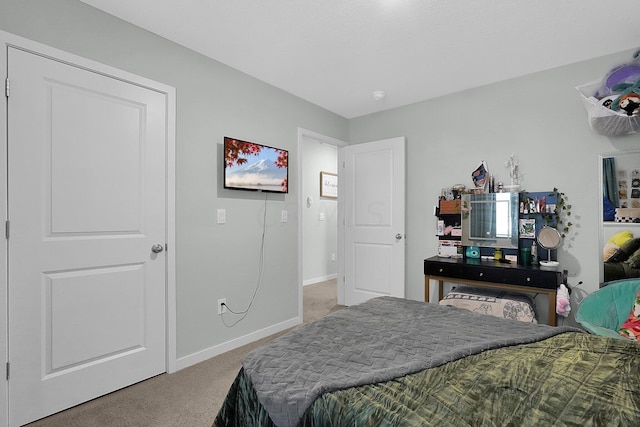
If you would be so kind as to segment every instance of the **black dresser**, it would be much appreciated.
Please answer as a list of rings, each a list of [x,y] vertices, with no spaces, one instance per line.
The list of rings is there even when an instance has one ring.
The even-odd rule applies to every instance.
[[[515,264],[505,264],[492,260],[453,258],[443,258],[435,256],[424,260],[425,290],[425,301],[429,302],[430,280],[438,281],[438,302],[442,297],[444,281],[476,286],[543,294],[547,296],[549,305],[549,324],[556,326],[556,291],[558,287],[564,280],[563,273],[559,271],[544,270],[537,266],[522,266]]]

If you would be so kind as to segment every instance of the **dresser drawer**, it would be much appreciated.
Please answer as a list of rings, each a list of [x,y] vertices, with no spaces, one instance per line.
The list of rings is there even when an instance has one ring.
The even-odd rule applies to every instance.
[[[505,276],[503,268],[487,268],[475,267],[473,268],[465,268],[461,277],[463,279],[469,280],[489,282],[500,283],[505,283]]]
[[[464,269],[462,265],[458,264],[453,264],[432,262],[425,262],[424,267],[424,274],[426,275],[447,277],[458,278],[463,274]]]
[[[532,270],[528,270],[512,270],[509,275],[507,283],[524,286],[534,287],[548,289],[556,289],[559,284],[559,279],[558,277],[560,273],[552,271]]]

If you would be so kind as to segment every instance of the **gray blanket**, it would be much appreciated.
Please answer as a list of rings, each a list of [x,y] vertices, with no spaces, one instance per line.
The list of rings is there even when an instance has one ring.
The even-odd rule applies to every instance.
[[[450,307],[389,297],[379,297],[334,313],[274,340],[246,356],[242,365],[250,378],[261,403],[268,412],[271,419],[278,427],[296,426],[309,406],[321,394],[351,387],[386,381],[490,349],[533,342],[564,332],[577,330],[572,328],[558,327],[507,320]]]

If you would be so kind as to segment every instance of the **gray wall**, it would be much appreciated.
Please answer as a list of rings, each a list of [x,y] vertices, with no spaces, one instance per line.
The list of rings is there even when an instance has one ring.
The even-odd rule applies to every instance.
[[[261,196],[232,193],[220,189],[220,143],[225,135],[288,149],[295,160],[298,126],[339,139],[360,142],[398,136],[407,136],[407,223],[406,294],[411,299],[423,299],[423,259],[436,253],[434,206],[441,188],[457,183],[470,184],[470,174],[480,160],[485,160],[496,178],[507,180],[506,161],[511,153],[519,157],[526,190],[543,191],[557,187],[566,193],[573,207],[575,228],[558,257],[571,274],[570,285],[582,279],[584,291],[591,292],[598,287],[598,265],[600,260],[598,206],[598,154],[637,148],[640,135],[611,139],[591,132],[575,86],[600,78],[613,66],[632,57],[630,51],[535,74],[369,116],[347,120],[225,66],[87,6],[76,0],[1,0],[0,5],[0,29],[177,87],[177,321],[178,357],[187,356],[298,316],[297,181],[298,164],[291,163],[289,196],[271,198],[268,203],[265,281],[246,320],[227,328],[216,313],[216,300],[225,297],[232,306],[244,307],[255,288],[264,201]],[[227,210],[227,225],[217,225],[214,221],[219,207]],[[289,211],[289,223],[280,224],[280,210]]]
[[[471,173],[481,160],[485,160],[491,173],[499,180],[509,183],[509,175],[505,165],[511,153],[519,157],[524,189],[531,191],[547,191],[556,187],[566,194],[572,207],[574,226],[558,256],[562,267],[568,269],[570,286],[582,281],[582,291],[591,292],[598,288],[601,253],[598,242],[601,225],[599,221],[599,153],[638,148],[640,135],[612,138],[601,136],[591,131],[576,86],[602,78],[609,69],[632,58],[633,50],[490,85],[380,113],[350,120],[349,142],[354,143],[403,135],[407,137],[406,171],[407,175],[407,218],[406,294],[408,298],[420,299],[424,297],[423,260],[437,254],[436,220],[432,211],[442,188],[458,183],[471,186]],[[580,290],[572,297],[575,311],[575,300],[585,293]]]
[[[302,179],[303,193],[303,283],[308,284],[327,280],[336,276],[337,270],[337,262],[331,259],[332,254],[337,255],[337,199],[320,198],[320,171],[337,173],[337,147],[306,138],[303,141]],[[307,197],[311,197],[313,201],[310,207],[306,204]],[[320,213],[324,216],[324,220],[320,220]]]
[[[124,22],[75,0],[40,1],[36,0],[1,0],[0,5],[0,29],[173,86],[177,89],[177,225],[177,357],[187,356],[253,332],[298,317],[298,280],[297,199],[297,132],[300,127],[345,140],[349,125],[345,119],[228,67]],[[224,298],[235,311],[246,308],[256,286],[264,204],[264,195],[221,190],[221,146],[224,135],[287,149],[290,155],[290,193],[286,196],[270,196],[267,205],[267,226],[264,279],[252,309],[244,320],[232,327],[225,326],[217,312],[217,299]],[[226,209],[227,224],[216,225],[216,213],[219,208]],[[288,209],[288,224],[280,223],[280,211]],[[233,323],[235,317],[228,317],[228,324]]]

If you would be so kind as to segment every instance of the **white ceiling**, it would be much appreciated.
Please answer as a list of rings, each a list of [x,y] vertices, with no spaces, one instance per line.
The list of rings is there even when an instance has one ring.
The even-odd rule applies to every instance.
[[[81,0],[85,3],[205,55],[347,118],[351,118],[449,94],[471,88],[640,46],[640,0],[298,0]],[[372,94],[379,90],[386,92],[384,100],[375,101]]]

